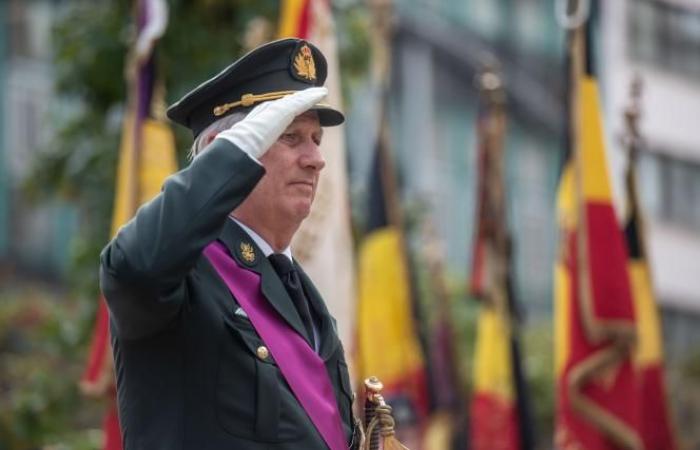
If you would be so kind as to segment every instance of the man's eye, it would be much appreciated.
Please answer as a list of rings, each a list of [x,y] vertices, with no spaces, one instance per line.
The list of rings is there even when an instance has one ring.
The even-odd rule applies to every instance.
[[[283,135],[282,133],[281,139],[288,143],[293,143],[296,139],[296,135],[293,133],[284,133]]]

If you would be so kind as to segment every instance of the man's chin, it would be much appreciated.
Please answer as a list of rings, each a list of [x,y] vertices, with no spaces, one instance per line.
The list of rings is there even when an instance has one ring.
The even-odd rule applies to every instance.
[[[311,201],[300,201],[294,205],[293,212],[294,216],[299,220],[303,220],[308,217],[311,211],[311,207],[312,203]]]

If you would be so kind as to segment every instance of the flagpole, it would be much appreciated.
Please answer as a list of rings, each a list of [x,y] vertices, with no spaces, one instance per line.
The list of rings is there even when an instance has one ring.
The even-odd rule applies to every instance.
[[[477,340],[475,346],[474,380],[475,388],[470,410],[471,438],[476,444],[485,448],[496,446],[529,450],[534,446],[530,422],[530,410],[527,399],[523,368],[520,359],[519,330],[520,317],[513,284],[511,238],[507,222],[504,165],[506,118],[506,101],[503,83],[494,65],[487,65],[479,74],[477,81],[480,99],[478,124],[479,148],[479,203],[477,207],[478,226],[475,239],[470,288],[472,295],[482,303],[477,328]],[[495,432],[486,424],[499,417],[511,417],[511,427],[508,432]],[[508,367],[508,371],[501,373],[494,367]]]
[[[389,133],[389,95],[391,75],[391,42],[393,34],[393,0],[370,0],[370,6],[373,11],[373,16],[377,33],[373,34],[373,45],[372,66],[374,78],[378,84],[379,90],[380,126],[378,131],[380,167],[382,174],[381,179],[383,183],[384,201],[390,224],[401,228],[403,221],[402,213],[399,207],[399,198],[393,160],[390,150],[391,140]]]
[[[373,81],[378,84],[379,116],[379,124],[377,140],[377,159],[380,194],[386,210],[385,215],[389,224],[394,225],[398,224],[397,210],[395,202],[395,181],[393,177],[393,170],[388,170],[391,162],[386,148],[389,144],[388,123],[386,119],[387,100],[389,66],[386,61],[390,52],[386,16],[389,15],[387,4],[391,5],[391,0],[369,0],[369,6],[372,11],[372,16],[376,33],[371,34],[371,43],[372,55],[370,67]],[[370,424],[376,421],[376,406],[375,397],[383,388],[383,384],[374,375],[364,380],[365,397],[363,407],[366,450],[378,450],[380,445],[380,434],[378,428],[370,429]]]
[[[486,151],[491,159],[491,173],[487,175],[491,180],[495,178],[498,182],[494,187],[493,183],[488,190],[493,223],[493,238],[495,250],[500,256],[501,264],[496,268],[500,271],[498,284],[503,287],[502,293],[506,301],[496,307],[504,310],[510,331],[511,369],[516,397],[516,406],[518,414],[518,428],[521,450],[529,450],[534,448],[534,438],[531,428],[531,411],[525,381],[525,373],[521,358],[520,333],[522,321],[522,313],[516,296],[513,275],[513,242],[508,226],[506,207],[505,147],[504,142],[506,131],[506,97],[505,86],[495,67],[488,67],[480,76],[480,90],[486,99],[488,111],[487,124]]]
[[[434,221],[429,217],[424,224],[422,236],[424,244],[422,254],[427,269],[434,300],[437,319],[433,319],[433,324],[431,336],[434,341],[431,347],[432,352],[432,358],[442,358],[439,363],[432,362],[438,371],[430,380],[434,385],[433,393],[436,410],[432,414],[444,412],[448,414],[448,419],[450,439],[454,446],[466,445],[468,438],[468,432],[464,424],[469,423],[468,409],[466,404],[467,398],[459,368],[455,362],[460,359],[454,345],[455,332],[451,313],[448,287],[444,275],[444,250],[442,241],[438,238]],[[434,332],[439,326],[439,332]]]
[[[574,173],[574,178],[578,224],[576,232],[577,246],[577,251],[575,256],[580,276],[578,288],[578,295],[582,300],[581,305],[585,334],[590,342],[600,342],[604,337],[598,327],[585,325],[593,323],[593,313],[590,306],[593,302],[588,247],[589,232],[587,224],[587,216],[584,185],[583,151],[585,151],[582,145],[583,129],[580,104],[581,100],[581,81],[584,75],[585,54],[589,51],[586,36],[586,19],[575,28],[571,30],[571,64],[570,68],[571,86],[570,92],[571,98],[570,104],[572,157]],[[578,5],[580,0],[572,0],[571,4]]]
[[[134,114],[131,118],[131,132],[132,142],[129,172],[132,181],[129,185],[128,208],[128,217],[133,216],[137,210],[140,203],[140,150],[142,138],[141,126],[144,116],[142,105],[146,93],[143,85],[145,69],[144,65],[145,59],[137,50],[137,44],[128,58],[126,76],[129,95],[128,101]],[[136,23],[136,41],[137,41],[147,19],[146,14],[147,5],[141,0],[136,0],[134,4],[134,15]]]
[[[638,217],[639,211],[637,201],[638,197],[635,167],[637,162],[642,140],[639,125],[639,120],[641,116],[641,105],[642,81],[639,75],[635,75],[630,86],[630,102],[624,111],[624,115],[626,128],[626,133],[623,137],[623,142],[627,152],[627,164],[625,176],[628,197],[627,202],[627,217]]]

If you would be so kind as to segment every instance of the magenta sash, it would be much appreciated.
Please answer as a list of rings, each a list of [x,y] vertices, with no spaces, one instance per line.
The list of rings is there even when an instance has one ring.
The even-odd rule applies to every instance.
[[[240,267],[230,255],[224,245],[216,240],[205,248],[204,253],[248,316],[251,322],[272,355],[295,396],[328,446],[332,450],[348,450],[342,426],[342,422],[332,386],[324,363],[303,338],[293,329],[284,320],[263,296],[260,288],[261,280],[258,274]]]

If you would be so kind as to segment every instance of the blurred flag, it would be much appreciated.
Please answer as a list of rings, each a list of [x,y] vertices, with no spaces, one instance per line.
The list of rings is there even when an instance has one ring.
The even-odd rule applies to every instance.
[[[319,181],[319,185],[310,215],[303,223],[293,239],[292,246],[295,257],[300,261],[326,301],[332,315],[337,319],[339,335],[346,348],[350,351],[355,323],[355,281],[347,173],[344,129],[343,125],[325,129],[321,146],[326,164]],[[297,37],[309,40],[321,50],[327,59],[328,67],[328,76],[325,84],[329,90],[328,102],[342,110],[341,88],[335,29],[329,0],[282,0],[279,29],[279,37]]]
[[[467,448],[467,435],[466,428],[467,420],[466,399],[460,381],[454,345],[454,332],[448,290],[444,277],[444,248],[436,233],[434,224],[429,217],[424,224],[422,240],[423,248],[421,255],[423,264],[427,269],[432,297],[430,303],[431,327],[429,327],[426,355],[430,387],[430,416],[424,433],[423,450],[463,450]]]
[[[455,448],[466,448],[464,447],[454,447],[455,419],[449,412],[443,411],[439,411],[431,415],[425,430],[422,445],[423,450],[449,450]]]
[[[627,111],[630,128],[628,138],[628,164],[626,170],[626,222],[624,228],[628,253],[628,267],[634,301],[637,324],[638,342],[634,357],[639,379],[638,383],[641,419],[641,432],[645,450],[673,450],[678,448],[674,433],[670,411],[668,407],[664,381],[663,342],[659,315],[653,291],[646,248],[643,215],[638,198],[637,181],[635,166],[638,151],[639,137],[637,129],[638,105],[634,104]],[[635,83],[634,89],[637,98],[639,86]]]
[[[139,205],[149,200],[158,193],[165,178],[176,170],[175,144],[170,129],[160,118],[164,106],[162,95],[156,93],[157,88],[153,50],[157,39],[163,35],[167,22],[167,5],[164,0],[138,0],[138,36],[129,58],[129,96],[123,127],[115,194],[115,202],[112,220],[111,235],[115,235],[119,228],[132,217]],[[116,409],[115,389],[111,348],[109,337],[109,319],[106,304],[101,297],[98,310],[87,364],[80,382],[81,390],[88,395],[109,397],[111,401],[104,422],[105,450],[121,450],[122,446]]]
[[[357,328],[356,369],[362,380],[375,375],[382,381],[385,387],[382,393],[388,404],[392,406],[399,436],[411,449],[417,450],[420,445],[416,443],[428,406],[425,360],[422,352],[413,313],[411,283],[403,234],[401,230],[395,181],[386,144],[386,121],[380,133],[369,184],[368,220],[365,236],[359,250],[359,294]]]
[[[479,155],[477,227],[470,283],[471,294],[482,302],[478,318],[474,362],[474,390],[470,411],[470,435],[473,448],[479,450],[501,449],[506,450],[527,450],[533,448],[531,419],[520,357],[520,347],[517,324],[516,303],[512,285],[511,240],[506,221],[506,215],[503,143],[506,124],[504,92],[497,74],[488,70],[481,75],[482,96],[477,130]]]
[[[102,424],[103,436],[103,450],[122,450],[122,443],[116,405],[116,390],[113,369],[113,364],[109,334],[109,314],[104,299],[100,296],[90,347],[90,351],[84,372],[80,381],[81,392],[85,395],[95,397],[108,397],[109,401]]]
[[[555,374],[557,382],[557,401],[555,445],[560,448],[584,448],[588,450],[615,449],[641,450],[643,445],[639,430],[639,407],[634,369],[631,355],[636,337],[634,305],[628,275],[625,245],[613,207],[607,170],[599,95],[591,54],[590,25],[573,30],[570,37],[571,93],[569,143],[558,190],[558,219],[560,230],[560,247],[555,269]]]

